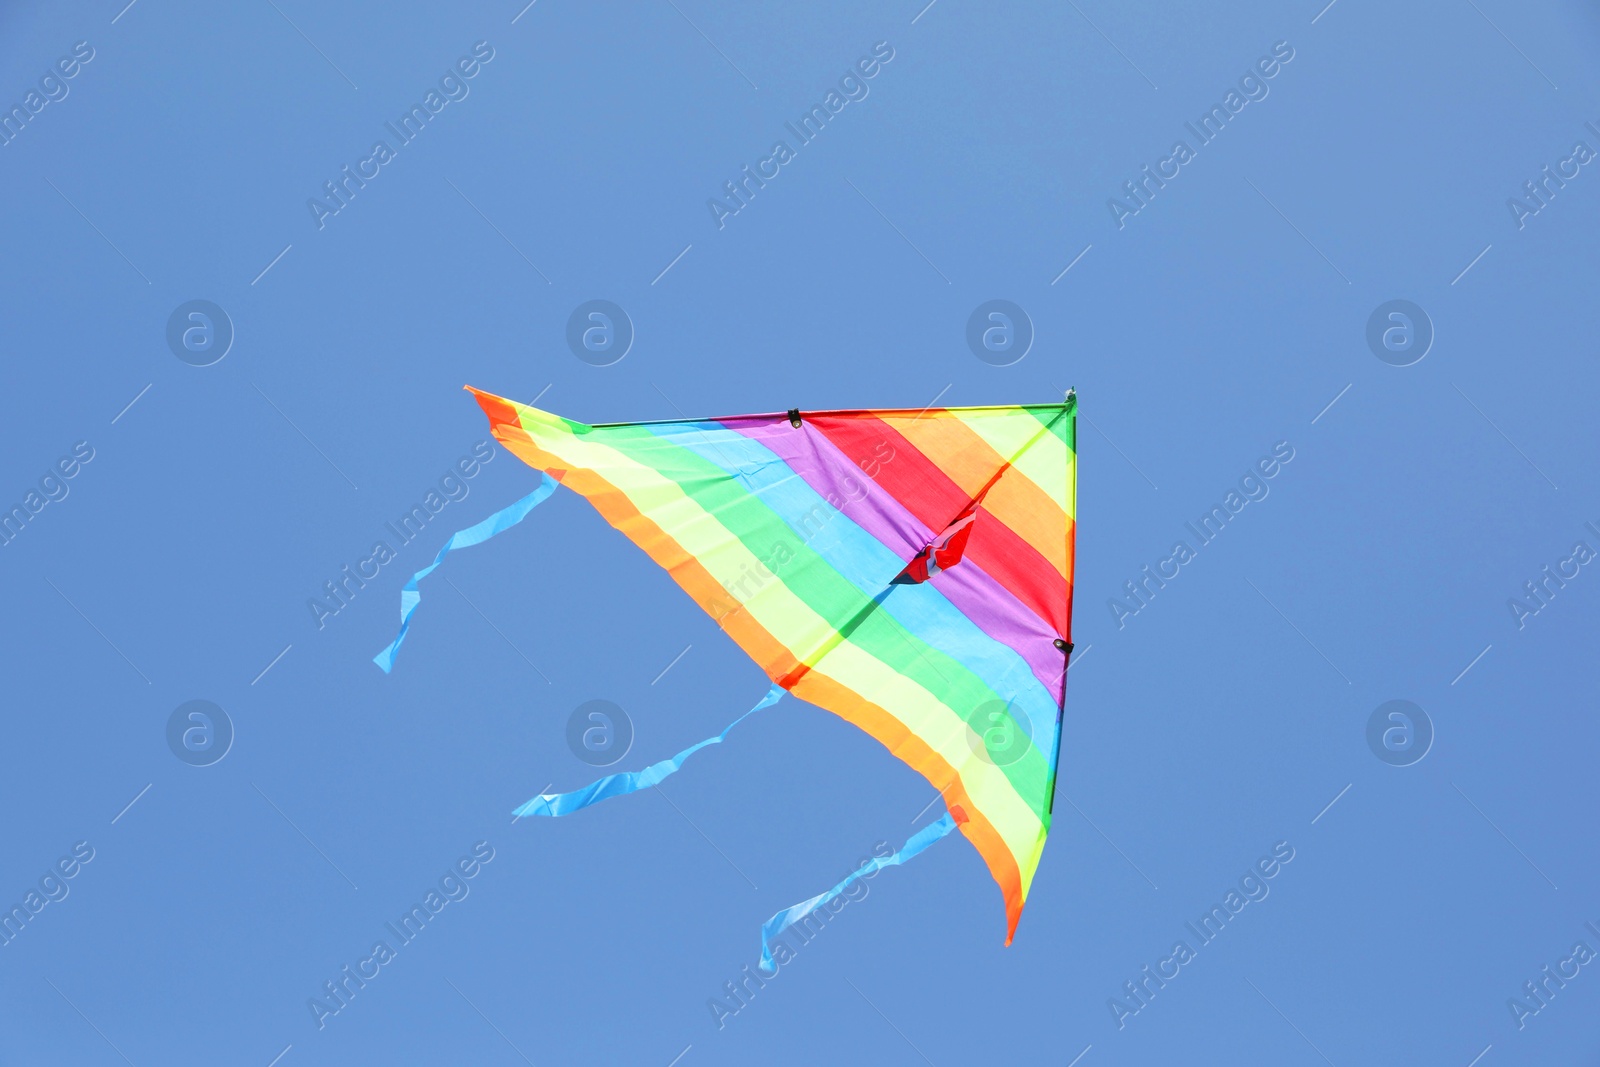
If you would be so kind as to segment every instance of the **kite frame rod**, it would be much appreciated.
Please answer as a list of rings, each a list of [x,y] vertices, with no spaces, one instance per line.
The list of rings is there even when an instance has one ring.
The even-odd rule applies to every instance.
[[[763,419],[786,420],[789,416],[786,410],[766,413],[657,420],[645,420],[588,424],[593,428],[614,428],[649,424],[658,425],[700,423],[739,419]],[[1005,404],[940,408],[936,410],[954,412],[974,412],[1008,410],[1017,408],[1030,409],[1064,408],[1077,402],[1075,393],[1069,393],[1069,397],[1061,401],[1029,404]],[[904,408],[871,408],[814,410],[809,413],[815,415],[919,415],[935,409],[931,406],[920,409]],[[802,409],[801,415],[809,414]]]

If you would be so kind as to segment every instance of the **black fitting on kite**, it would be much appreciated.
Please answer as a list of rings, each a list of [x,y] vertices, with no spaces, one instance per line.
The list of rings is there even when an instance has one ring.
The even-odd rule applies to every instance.
[[[1056,648],[1064,652],[1065,654],[1070,655],[1074,648],[1073,644],[1061,638],[1056,638],[1053,643]]]
[[[788,409],[787,416],[792,427],[797,429],[801,427],[802,421],[800,410],[798,408]]]

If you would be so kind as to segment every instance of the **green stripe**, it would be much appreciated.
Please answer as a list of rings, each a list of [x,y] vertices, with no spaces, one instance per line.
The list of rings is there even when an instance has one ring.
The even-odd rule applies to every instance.
[[[1075,457],[1076,396],[1074,396],[1069,402],[1047,408],[1029,406],[1024,409],[1042,424],[1048,426],[1065,444],[1069,453]]]

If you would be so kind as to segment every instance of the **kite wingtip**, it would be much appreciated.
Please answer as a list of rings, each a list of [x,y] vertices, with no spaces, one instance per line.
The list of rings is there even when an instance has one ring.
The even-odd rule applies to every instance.
[[[499,438],[502,433],[512,430],[521,430],[521,423],[516,409],[512,403],[497,395],[480,390],[470,386],[464,386],[465,390],[470,392],[490,422],[491,431]]]
[[[1009,948],[1012,944],[1022,915],[1024,902],[1020,900],[1007,900],[1007,930],[1004,945]]]

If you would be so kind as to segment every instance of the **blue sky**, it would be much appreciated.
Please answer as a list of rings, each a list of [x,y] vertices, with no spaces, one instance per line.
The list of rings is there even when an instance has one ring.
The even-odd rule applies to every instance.
[[[1600,878],[1583,812],[1594,811],[1600,526],[1593,409],[1600,188],[1600,17],[1579,2],[1128,4],[713,4],[699,1],[361,6],[11,3],[0,17],[0,192],[7,204],[0,505],[23,509],[1,548],[7,723],[0,903],[25,909],[0,948],[0,1061],[77,1063],[892,1064],[1201,1062],[1495,1064],[1592,1062],[1600,978],[1574,946],[1599,951]],[[569,491],[435,573],[394,674],[370,662],[394,634],[401,586],[449,536],[534,489],[538,477],[488,438],[465,383],[591,422],[809,408],[1048,402],[1075,386],[1081,400],[1075,640],[1055,825],[1013,947],[1003,948],[1004,907],[977,854],[958,836],[886,872],[722,1026],[706,1004],[759,958],[759,924],[940,816],[929,785],[850,725],[793,699],[759,714],[662,788],[558,820],[510,820],[513,806],[599,774],[568,745],[574,709],[608,700],[632,723],[631,769],[714,734],[766,692],[764,676],[651,562]],[[968,346],[968,317],[995,299],[1022,309],[1033,341],[1021,360],[982,359]],[[620,360],[572,350],[568,319],[595,300],[627,316]],[[381,540],[395,551],[335,615],[307,607]],[[307,1007],[383,939],[394,953],[334,1014]],[[1194,552],[1143,605],[1124,591],[1182,541]],[[1188,528],[1236,490],[1245,501],[1207,544]],[[388,530],[433,491],[441,508],[409,543]],[[438,910],[407,944],[388,930],[433,891]],[[1209,943],[1189,929],[1237,888],[1237,910]],[[749,167],[770,176],[734,213],[725,187]],[[840,102],[820,135],[791,130],[833,91]]]

